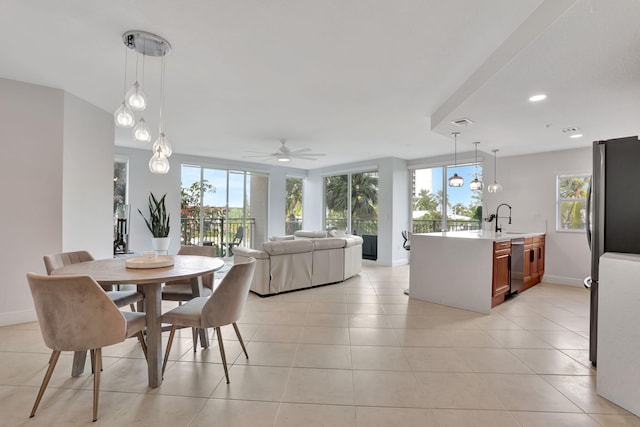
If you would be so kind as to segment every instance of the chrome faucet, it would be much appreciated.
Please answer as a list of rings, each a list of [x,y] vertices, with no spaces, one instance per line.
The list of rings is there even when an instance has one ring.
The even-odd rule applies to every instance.
[[[502,231],[502,229],[499,225],[499,211],[502,206],[507,206],[509,209],[509,218],[508,216],[509,221],[508,224],[512,224],[511,211],[512,207],[509,204],[503,203],[497,206],[496,212],[494,217],[496,222],[495,225],[495,232],[497,233]]]

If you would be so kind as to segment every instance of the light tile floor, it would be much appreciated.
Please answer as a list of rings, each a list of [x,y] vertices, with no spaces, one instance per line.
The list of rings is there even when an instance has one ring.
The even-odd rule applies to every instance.
[[[35,419],[27,418],[47,365],[49,351],[44,345],[36,322],[0,328],[0,426],[252,426],[640,426],[640,419],[595,394],[595,373],[588,360],[588,290],[542,283],[494,309],[489,316],[410,299],[402,293],[408,285],[408,266],[389,268],[366,262],[362,274],[342,283],[266,298],[250,295],[240,328],[247,343],[250,360],[245,358],[231,326],[223,329],[232,382],[226,385],[217,345],[193,353],[189,330],[181,330],[174,344],[162,387],[148,389],[145,364],[135,339],[105,349],[98,423],[91,423],[92,375],[70,378],[71,353],[63,354]]]

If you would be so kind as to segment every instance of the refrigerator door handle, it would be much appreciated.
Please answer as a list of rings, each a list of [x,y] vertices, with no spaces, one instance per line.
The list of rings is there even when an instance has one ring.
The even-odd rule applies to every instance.
[[[592,187],[592,182],[593,178],[591,177],[589,181],[589,186],[587,191],[586,208],[586,234],[589,247],[590,251],[593,248],[591,243],[592,239],[591,232],[591,209]],[[586,281],[585,284],[586,287]]]
[[[583,282],[585,288],[590,289],[592,284],[592,280],[591,276],[587,277],[586,277]]]

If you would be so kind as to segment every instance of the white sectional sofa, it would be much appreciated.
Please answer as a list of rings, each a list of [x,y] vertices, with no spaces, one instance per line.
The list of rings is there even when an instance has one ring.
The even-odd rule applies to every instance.
[[[343,281],[359,273],[362,268],[362,237],[335,232],[335,238],[324,231],[297,231],[294,236],[273,237],[267,242],[263,243],[261,250],[239,247],[233,248],[234,262],[243,263],[250,257],[256,258],[256,268],[251,287],[252,291],[262,296],[277,294],[283,292]]]

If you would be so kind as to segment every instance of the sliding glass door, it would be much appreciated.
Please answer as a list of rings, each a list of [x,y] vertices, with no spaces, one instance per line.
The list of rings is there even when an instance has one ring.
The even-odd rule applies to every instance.
[[[268,209],[267,202],[268,176],[245,171],[206,168],[190,165],[182,165],[182,245],[208,245],[215,246],[219,256],[230,256],[232,246],[251,246],[258,242],[264,241],[266,237],[267,215]]]
[[[378,199],[378,172],[370,172],[352,173],[341,175],[328,176],[324,178],[325,226],[327,230],[335,229],[344,230],[350,233],[362,235],[377,235]]]

